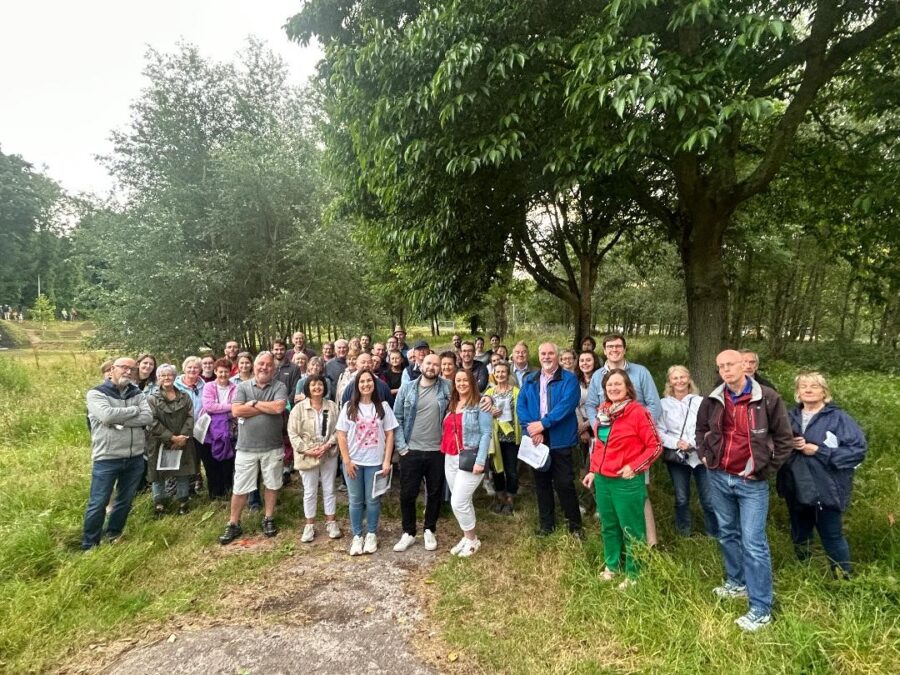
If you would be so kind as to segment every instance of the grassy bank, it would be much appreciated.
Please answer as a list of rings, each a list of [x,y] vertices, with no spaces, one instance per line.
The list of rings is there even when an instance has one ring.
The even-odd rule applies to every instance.
[[[854,415],[868,434],[871,451],[857,475],[852,504],[844,522],[858,574],[851,581],[832,581],[821,548],[810,563],[800,565],[794,557],[784,502],[772,494],[769,531],[775,577],[776,623],[761,634],[742,635],[732,620],[747,610],[745,601],[718,601],[710,589],[721,581],[722,565],[716,541],[703,537],[679,539],[674,532],[673,495],[668,475],[661,464],[653,468],[653,499],[661,546],[647,554],[645,572],[637,586],[623,593],[597,579],[603,555],[596,519],[589,519],[588,538],[583,545],[562,534],[543,541],[532,536],[537,517],[530,502],[513,524],[482,518],[484,544],[479,555],[468,561],[450,561],[436,573],[437,615],[445,618],[447,638],[489,670],[517,673],[677,672],[768,673],[900,673],[900,526],[895,524],[900,498],[900,459],[898,455],[900,378],[875,372],[839,373],[831,377],[836,401]],[[634,360],[648,365],[661,384],[665,366],[684,359],[679,345],[637,340],[629,349]],[[785,394],[790,394],[796,367],[776,361],[766,369]]]
[[[186,613],[210,611],[228,584],[255,576],[291,550],[293,544],[285,537],[274,552],[240,556],[221,556],[215,540],[227,518],[223,505],[197,500],[195,510],[186,517],[151,518],[149,494],[137,498],[122,543],[102,546],[87,556],[78,551],[82,520],[90,479],[90,447],[84,412],[84,391],[98,381],[99,356],[72,353],[0,355],[0,504],[0,617],[0,670],[7,672],[43,672],[51,669],[68,656],[94,643],[132,635],[139,627]],[[296,500],[284,507],[284,518],[294,523],[298,516]],[[250,528],[260,525],[247,517]]]

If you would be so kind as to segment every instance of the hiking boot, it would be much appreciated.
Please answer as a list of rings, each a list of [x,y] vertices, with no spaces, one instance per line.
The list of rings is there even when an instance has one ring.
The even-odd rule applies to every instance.
[[[306,524],[304,528],[300,539],[301,543],[309,543],[313,541],[315,534],[315,528],[313,524]]]
[[[326,521],[326,530],[327,534],[330,539],[337,539],[342,537],[342,533],[340,527],[336,521]]]
[[[401,537],[399,541],[394,545],[393,550],[396,552],[405,552],[409,547],[415,543],[416,537],[405,532],[404,532]]]
[[[262,528],[263,534],[267,537],[275,537],[278,533],[278,529],[276,525],[273,517],[265,517],[262,523]]]
[[[724,585],[715,587],[712,592],[718,597],[724,599],[743,598],[749,597],[748,596],[746,585],[739,585],[729,581],[726,581]]]
[[[236,539],[242,536],[243,533],[240,524],[236,524],[229,522],[226,526],[223,534],[219,538],[219,543],[223,545],[227,545]]]
[[[742,630],[749,632],[755,632],[762,628],[771,624],[773,620],[771,614],[764,614],[751,609],[744,615],[734,621]]]

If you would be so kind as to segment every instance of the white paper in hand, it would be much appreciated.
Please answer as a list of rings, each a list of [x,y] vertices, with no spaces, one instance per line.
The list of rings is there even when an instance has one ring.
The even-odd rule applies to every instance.
[[[388,492],[391,486],[393,467],[385,474],[379,472],[374,476],[372,492],[372,499],[376,498]]]
[[[549,454],[549,447],[543,443],[535,445],[529,436],[523,434],[518,453],[518,458],[535,469],[539,469],[546,464]]]

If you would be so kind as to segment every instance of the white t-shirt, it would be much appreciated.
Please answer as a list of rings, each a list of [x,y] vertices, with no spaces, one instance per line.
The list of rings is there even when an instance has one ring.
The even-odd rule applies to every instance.
[[[396,429],[399,425],[390,406],[386,402],[382,402],[384,413],[383,419],[379,419],[376,413],[375,405],[371,403],[367,404],[360,403],[356,422],[347,418],[348,402],[343,405],[337,422],[336,429],[346,433],[349,456],[354,463],[361,466],[381,466],[384,460],[385,446],[385,431]]]

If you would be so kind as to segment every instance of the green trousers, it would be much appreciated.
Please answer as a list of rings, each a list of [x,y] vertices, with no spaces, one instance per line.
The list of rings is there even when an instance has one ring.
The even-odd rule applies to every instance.
[[[601,522],[601,531],[604,549],[605,564],[612,572],[620,572],[622,568],[622,557],[624,552],[626,576],[633,579],[639,572],[638,564],[633,555],[633,547],[638,543],[646,543],[646,531],[644,513],[644,505],[647,494],[644,476],[640,474],[631,479],[613,478],[595,474],[594,484],[597,507]]]

